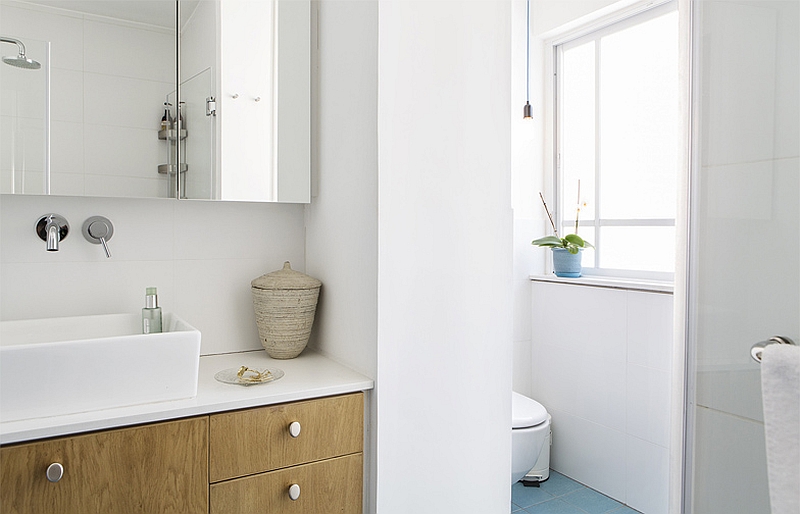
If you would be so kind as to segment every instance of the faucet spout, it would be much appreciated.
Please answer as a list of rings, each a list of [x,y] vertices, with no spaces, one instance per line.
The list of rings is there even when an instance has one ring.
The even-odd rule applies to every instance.
[[[60,233],[58,225],[51,221],[46,227],[47,235],[47,251],[58,251],[59,249]]]
[[[47,214],[40,217],[35,228],[37,234],[42,240],[46,242],[46,250],[49,252],[55,252],[59,250],[60,242],[69,234],[69,224],[65,218],[57,214]]]

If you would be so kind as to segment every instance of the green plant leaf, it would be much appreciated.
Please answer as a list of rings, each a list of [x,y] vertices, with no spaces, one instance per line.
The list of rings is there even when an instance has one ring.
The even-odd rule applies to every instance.
[[[595,248],[592,244],[586,241],[576,234],[568,234],[563,238],[571,244],[575,245],[581,248]]]
[[[581,237],[576,234],[569,234],[564,237],[564,239],[570,243],[582,248],[585,244],[585,242]]]
[[[567,247],[567,250],[572,254],[576,254],[579,252],[579,248],[577,246],[571,245]]]
[[[559,238],[556,236],[546,236],[541,238],[533,240],[530,244],[543,247],[564,247],[565,245],[561,238]]]

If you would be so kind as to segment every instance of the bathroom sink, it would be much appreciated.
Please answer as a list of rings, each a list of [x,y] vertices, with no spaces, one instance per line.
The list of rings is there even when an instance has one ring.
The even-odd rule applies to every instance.
[[[196,396],[201,336],[200,332],[176,316],[165,312],[163,318],[164,333],[141,335],[141,315],[137,313],[56,318],[0,322],[0,422],[69,414],[149,403],[191,398]]]

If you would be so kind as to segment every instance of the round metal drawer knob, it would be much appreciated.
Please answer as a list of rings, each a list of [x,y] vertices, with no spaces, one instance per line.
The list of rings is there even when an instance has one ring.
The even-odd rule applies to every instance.
[[[64,469],[63,465],[59,463],[53,463],[48,466],[46,472],[46,476],[49,481],[54,483],[59,481],[63,477]]]
[[[289,432],[291,436],[291,437],[296,438],[300,435],[301,430],[301,426],[299,422],[295,421],[289,424]]]
[[[296,501],[300,496],[300,486],[297,484],[292,484],[289,488],[288,492],[289,496],[289,497],[292,501]]]

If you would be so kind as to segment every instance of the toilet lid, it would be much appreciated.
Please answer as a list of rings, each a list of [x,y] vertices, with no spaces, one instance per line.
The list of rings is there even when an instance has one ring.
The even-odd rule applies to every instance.
[[[547,418],[547,410],[540,404],[532,399],[512,391],[512,428],[525,428],[535,426],[544,422]]]

